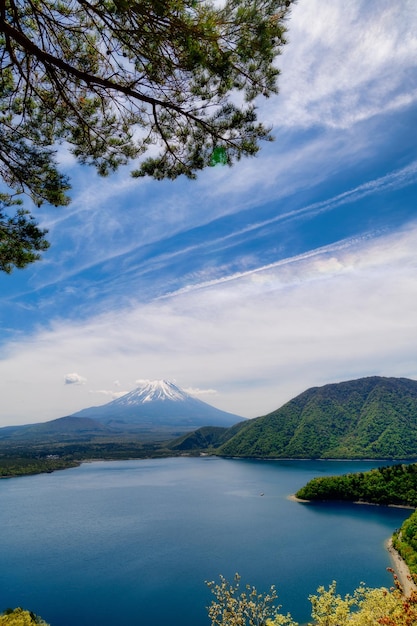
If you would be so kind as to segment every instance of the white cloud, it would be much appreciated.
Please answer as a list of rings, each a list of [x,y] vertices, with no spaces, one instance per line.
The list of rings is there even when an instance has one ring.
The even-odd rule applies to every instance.
[[[138,387],[144,387],[154,381],[152,381],[149,379],[139,379],[135,380],[135,385]]]
[[[74,385],[72,384],[79,385],[87,383],[87,379],[83,377],[76,373],[70,373],[65,376],[64,381],[66,385]]]
[[[107,397],[109,402],[110,401],[119,398],[129,392],[127,391],[116,391],[101,389],[97,390],[90,390],[89,394],[96,394],[98,395]]]
[[[215,395],[218,393],[217,390],[213,389],[209,389],[191,388],[185,388],[184,391],[190,395],[195,396]]]
[[[414,0],[405,0],[399,5],[388,0],[380,0],[377,6],[365,0],[352,0],[349,4],[332,0],[311,0],[294,4],[289,22],[288,43],[278,61],[282,74],[280,78],[280,96],[276,104],[266,106],[276,126],[310,126],[315,125],[346,128],[361,120],[401,107],[417,99],[417,84],[415,68],[417,53],[417,6]],[[404,92],[405,84],[409,93],[406,99]]]

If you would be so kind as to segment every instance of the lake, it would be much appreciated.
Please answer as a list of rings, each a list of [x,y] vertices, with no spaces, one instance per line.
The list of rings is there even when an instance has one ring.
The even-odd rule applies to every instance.
[[[383,543],[411,512],[405,509],[348,504],[300,504],[287,498],[314,476],[360,471],[388,464],[384,462],[275,461],[240,460],[200,457],[87,463],[73,469],[47,474],[0,481],[0,611],[8,607],[23,606],[40,615],[53,626],[152,626],[209,626],[206,607],[212,599],[205,580],[218,580],[219,573],[231,579],[236,571],[242,576],[242,583],[249,583],[264,592],[274,583],[283,609],[301,623],[311,618],[308,595],[337,579],[340,593],[350,593],[363,581],[370,586],[391,586],[392,578],[386,569],[391,563]]]

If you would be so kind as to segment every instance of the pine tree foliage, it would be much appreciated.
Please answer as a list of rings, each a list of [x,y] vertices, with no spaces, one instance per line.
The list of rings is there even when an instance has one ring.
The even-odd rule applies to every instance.
[[[28,211],[23,209],[19,200],[13,200],[5,194],[0,194],[0,271],[10,273],[13,268],[23,268],[40,258],[40,253],[48,248],[49,244],[45,238],[46,231],[38,228],[34,218]],[[19,207],[14,215],[10,215],[6,212],[10,207],[19,205]]]
[[[199,170],[216,163],[231,164],[245,155],[253,155],[259,150],[259,141],[271,139],[270,130],[257,121],[254,100],[261,95],[267,97],[277,92],[278,70],[274,62],[285,41],[285,22],[292,0],[226,0],[222,6],[207,0],[5,0],[0,5],[0,175],[6,185],[17,193],[27,192],[36,204],[65,205],[68,201],[69,180],[58,170],[55,151],[57,143],[64,143],[81,163],[94,165],[101,175],[106,175],[133,159],[140,159],[132,175],[174,179],[183,174],[193,179]]]

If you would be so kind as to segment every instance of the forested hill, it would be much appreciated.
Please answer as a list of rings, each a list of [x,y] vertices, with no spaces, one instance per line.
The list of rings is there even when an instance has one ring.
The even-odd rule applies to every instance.
[[[270,414],[249,421],[224,444],[218,448],[217,453],[225,456],[279,458],[365,458],[390,459],[417,459],[417,381],[401,378],[368,377],[309,389]]]

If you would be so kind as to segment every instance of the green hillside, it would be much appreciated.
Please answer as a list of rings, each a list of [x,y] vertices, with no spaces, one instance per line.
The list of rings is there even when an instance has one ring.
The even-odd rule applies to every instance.
[[[368,377],[309,389],[270,414],[249,421],[215,452],[223,456],[274,458],[357,458],[401,459],[417,458],[417,381],[401,378]]]
[[[225,443],[245,426],[246,421],[240,422],[229,428],[208,426],[200,428],[195,431],[186,434],[166,444],[167,448],[173,451],[192,452],[192,451],[213,450]]]

